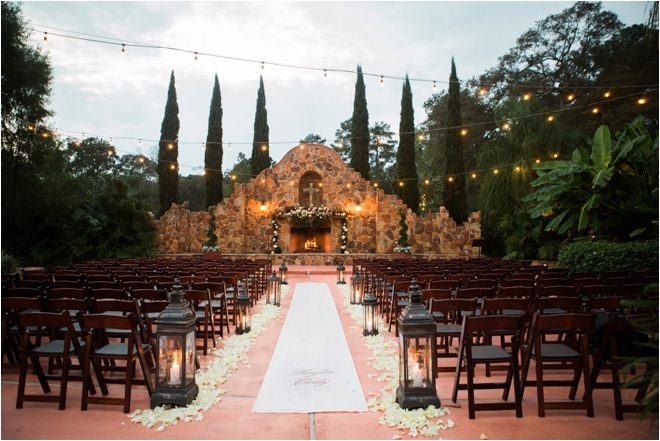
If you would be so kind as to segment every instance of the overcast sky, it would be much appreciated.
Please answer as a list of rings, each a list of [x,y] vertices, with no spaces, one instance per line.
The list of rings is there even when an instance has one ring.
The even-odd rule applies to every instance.
[[[272,66],[269,62],[321,68],[355,70],[359,62],[365,73],[437,80],[438,91],[446,89],[453,55],[460,80],[467,80],[491,68],[535,22],[571,6],[571,2],[215,2],[23,2],[23,14],[35,29],[49,32],[47,50],[55,72],[51,108],[55,113],[52,123],[62,135],[111,137],[119,153],[148,153],[159,139],[171,69],[175,73],[181,122],[179,152],[180,175],[199,173],[204,161],[202,145],[206,138],[214,73],[219,77],[223,111],[224,170],[234,164],[239,151],[250,157],[259,75],[263,72],[270,132],[271,156],[277,161],[309,133],[319,134],[331,143],[341,122],[351,117],[356,77],[354,73],[329,73],[325,81],[322,72]],[[393,131],[398,133],[402,80],[386,80],[383,88],[378,77],[365,77],[370,125],[379,120],[390,124]],[[265,61],[264,71],[259,64],[210,57],[168,50],[127,47],[125,57],[120,56],[121,47],[60,37],[56,33],[94,38],[61,30],[111,37],[116,42],[153,44],[218,55]],[[626,25],[644,22],[646,2],[603,2],[604,8],[615,12]],[[432,95],[432,82],[412,82],[416,125],[427,119],[422,104]],[[34,32],[33,39],[41,45],[44,32]]]

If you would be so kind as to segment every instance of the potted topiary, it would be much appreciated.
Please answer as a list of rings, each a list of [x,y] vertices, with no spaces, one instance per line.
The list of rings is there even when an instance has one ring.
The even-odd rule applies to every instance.
[[[218,237],[215,233],[215,220],[216,220],[213,208],[209,208],[209,228],[206,234],[208,239],[202,248],[202,251],[204,255],[204,258],[216,258],[221,256],[222,248],[217,245],[217,241]]]
[[[394,247],[394,259],[405,259],[407,260],[412,259],[412,248],[408,241],[408,236],[407,232],[408,228],[406,221],[406,216],[403,210],[399,208],[398,212],[400,217],[399,224],[400,227],[399,232],[399,238],[397,242],[397,246]]]

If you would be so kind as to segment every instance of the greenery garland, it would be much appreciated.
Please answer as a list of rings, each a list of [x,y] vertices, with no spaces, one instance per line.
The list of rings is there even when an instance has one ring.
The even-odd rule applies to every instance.
[[[340,253],[346,254],[350,254],[350,252],[345,248],[347,248],[348,236],[348,222],[346,218],[344,218],[343,221],[342,225],[341,242],[340,249]]]
[[[279,225],[275,217],[276,216],[272,216],[271,221],[273,233],[272,245],[272,249],[269,254],[281,254],[282,250],[280,246],[279,247],[278,236],[278,231]]]
[[[208,239],[204,246],[202,248],[202,252],[218,252],[223,249],[217,245],[217,241],[218,237],[215,233],[215,229],[216,225],[215,223],[216,219],[214,211],[214,207],[210,207],[208,211],[209,215],[209,220],[208,222],[209,228],[206,234],[206,236]]]

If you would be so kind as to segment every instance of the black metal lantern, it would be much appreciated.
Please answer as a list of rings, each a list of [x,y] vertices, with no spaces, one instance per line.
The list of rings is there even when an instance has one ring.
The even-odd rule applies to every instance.
[[[350,304],[361,304],[363,295],[364,285],[364,278],[360,275],[359,270],[356,270],[356,274],[352,276],[350,280],[351,284],[350,293]]]
[[[240,334],[249,333],[251,329],[251,300],[247,294],[242,283],[239,283],[238,288],[239,293],[236,299],[237,318],[236,327],[236,334]]]
[[[274,270],[272,274],[267,280],[266,305],[271,303],[276,306],[280,307],[281,291],[281,279],[277,275]]]
[[[288,269],[285,264],[284,259],[279,269],[281,282],[282,285],[288,285],[287,279]]]
[[[422,294],[415,282],[410,288],[409,297],[409,303],[397,319],[399,334],[399,385],[397,391],[397,401],[401,407],[406,409],[425,408],[432,405],[439,409],[441,403],[436,390],[437,361],[436,356],[436,323],[432,315],[422,304]]]
[[[338,266],[337,269],[337,283],[335,284],[342,284],[342,285],[346,284],[345,279],[345,269],[343,261],[340,261]]]
[[[363,305],[363,316],[364,320],[363,327],[363,336],[369,336],[376,335],[379,333],[378,328],[377,302],[377,298],[373,295],[373,291],[370,287],[367,294],[364,298],[362,303]]]
[[[152,409],[160,405],[169,404],[183,407],[191,403],[199,391],[195,381],[195,376],[197,365],[195,334],[196,316],[185,300],[182,287],[177,277],[170,296],[170,304],[162,311],[154,322],[156,326],[156,362],[155,389],[150,401],[150,405]]]

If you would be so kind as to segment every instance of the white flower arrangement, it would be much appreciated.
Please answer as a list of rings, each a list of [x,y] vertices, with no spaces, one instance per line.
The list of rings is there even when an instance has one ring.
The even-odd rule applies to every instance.
[[[331,210],[325,206],[320,206],[318,207],[314,206],[308,207],[298,206],[297,208],[281,210],[277,212],[277,216],[286,216],[291,220],[297,224],[304,227],[316,227],[333,216],[341,216],[345,217],[346,213],[342,210]]]
[[[415,437],[420,434],[427,437],[437,437],[440,430],[445,430],[454,427],[454,422],[448,418],[446,424],[443,419],[436,419],[452,413],[446,407],[439,409],[429,405],[426,409],[405,410],[396,403],[396,390],[398,386],[398,371],[399,367],[398,352],[398,343],[396,339],[379,334],[374,336],[364,337],[366,347],[372,351],[373,355],[368,364],[381,374],[375,374],[368,374],[370,378],[378,376],[377,381],[386,383],[386,386],[377,393],[369,392],[369,395],[376,395],[367,401],[368,406],[374,411],[381,411],[384,415],[379,418],[379,424],[408,431],[408,435]],[[356,324],[356,328],[360,329],[363,322],[363,308],[359,305],[350,305],[350,287],[346,285],[339,285],[338,287],[344,299],[344,307]],[[379,327],[383,329],[384,323],[379,316]],[[395,435],[392,439],[400,439],[400,435]]]
[[[222,247],[218,246],[217,245],[213,246],[204,245],[202,248],[202,252],[218,252],[222,251]]]
[[[412,247],[410,246],[406,246],[400,247],[402,246],[396,246],[398,247],[394,247],[393,250],[396,253],[403,252],[412,253]]]
[[[234,335],[224,339],[224,347],[213,350],[211,354],[216,357],[200,369],[197,373],[195,380],[199,388],[199,393],[190,405],[183,407],[175,407],[168,409],[163,406],[159,406],[154,409],[138,410],[128,415],[132,423],[140,423],[148,428],[158,426],[156,431],[161,432],[168,426],[177,424],[179,420],[186,422],[203,420],[203,413],[219,402],[226,391],[218,387],[227,381],[238,367],[238,363],[242,362],[245,367],[250,368],[248,352],[255,342],[258,335],[269,325],[271,321],[279,317],[282,311],[279,307],[268,304],[261,300],[259,313],[252,316],[251,330],[250,334]],[[289,292],[289,286],[282,286],[281,293],[283,297]]]

